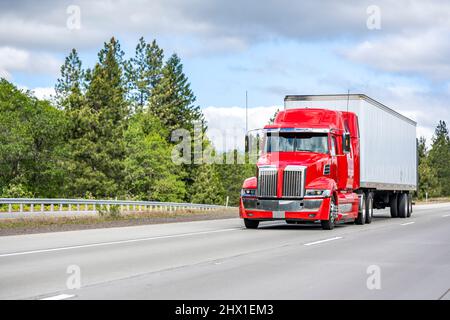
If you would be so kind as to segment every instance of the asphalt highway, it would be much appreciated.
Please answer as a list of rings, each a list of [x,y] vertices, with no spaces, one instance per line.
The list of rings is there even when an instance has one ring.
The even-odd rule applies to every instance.
[[[281,222],[263,222],[257,230],[244,229],[241,219],[229,219],[50,233],[0,237],[0,299],[258,299],[450,299],[450,204],[416,206],[410,219],[390,219],[387,209],[376,211],[373,223],[369,225],[341,225],[330,231],[323,231],[319,225],[288,225]]]

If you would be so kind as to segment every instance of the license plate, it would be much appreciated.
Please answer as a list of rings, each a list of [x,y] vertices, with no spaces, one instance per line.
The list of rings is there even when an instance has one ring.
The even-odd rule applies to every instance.
[[[285,211],[273,211],[273,218],[276,219],[285,219]]]

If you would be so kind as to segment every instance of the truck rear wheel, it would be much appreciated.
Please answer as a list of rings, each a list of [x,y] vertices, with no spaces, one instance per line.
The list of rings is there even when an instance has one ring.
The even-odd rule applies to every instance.
[[[411,217],[413,209],[412,206],[412,197],[410,193],[408,196],[408,217]]]
[[[368,192],[367,194],[366,201],[366,218],[365,222],[369,225],[372,221],[373,215],[373,194],[372,192]]]
[[[398,216],[398,195],[396,194],[392,194],[390,198],[390,213],[392,218],[397,218]]]
[[[245,217],[244,221],[245,227],[248,229],[254,229],[258,228],[259,222],[258,220],[254,220],[246,219]]]
[[[400,193],[398,199],[398,216],[401,218],[407,218],[409,209],[408,198],[408,194],[406,193]]]
[[[355,222],[359,225],[364,225],[366,221],[367,210],[366,209],[367,207],[366,194],[362,192],[361,197],[359,200],[359,206],[358,215]]]

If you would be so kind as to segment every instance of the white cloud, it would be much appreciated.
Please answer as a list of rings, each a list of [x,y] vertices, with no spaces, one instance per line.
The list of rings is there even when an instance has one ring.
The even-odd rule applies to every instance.
[[[0,79],[5,78],[3,79],[10,80],[11,78],[11,77],[10,73],[0,67]]]
[[[45,53],[37,53],[19,49],[12,47],[5,46],[0,48],[0,69],[7,74],[10,74],[14,71],[19,71],[27,73],[50,74],[57,74],[62,63],[52,55]]]
[[[369,65],[383,71],[425,75],[433,79],[450,79],[450,27],[427,30],[423,32],[410,34],[401,34],[389,35],[371,40],[364,41],[352,48],[344,50],[344,55],[351,60]]]
[[[31,90],[36,98],[40,99],[41,100],[48,100],[52,98],[55,94],[55,92],[54,88],[50,87],[38,87]]]
[[[230,150],[236,148],[242,150],[244,150],[246,121],[246,112],[244,107],[217,107],[211,106],[202,109],[204,115],[208,125],[208,130],[207,134],[217,149],[221,151]],[[283,109],[279,106],[264,106],[260,107],[248,108],[248,129],[250,130],[262,128],[268,123],[270,119],[278,109]]]

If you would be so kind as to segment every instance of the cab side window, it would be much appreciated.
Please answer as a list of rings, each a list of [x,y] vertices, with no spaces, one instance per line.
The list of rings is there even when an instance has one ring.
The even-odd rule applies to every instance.
[[[332,156],[336,156],[337,154],[337,146],[336,137],[334,136],[332,136],[331,141],[331,154]]]

